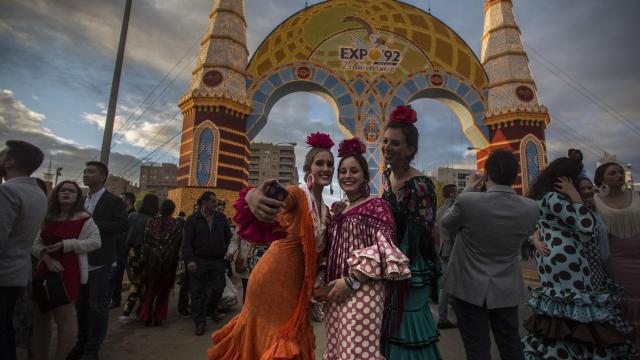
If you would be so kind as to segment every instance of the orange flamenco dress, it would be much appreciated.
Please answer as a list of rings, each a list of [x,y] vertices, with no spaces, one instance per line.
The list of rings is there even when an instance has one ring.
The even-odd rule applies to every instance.
[[[265,231],[267,224],[261,223],[251,215],[244,201],[248,188],[242,192],[238,201],[234,206],[239,211],[235,219],[238,223],[240,236],[252,241],[263,241],[274,234],[285,235],[281,230],[286,229],[286,236],[272,242],[269,248],[252,272],[249,280],[245,302],[241,312],[221,329],[213,333],[212,338],[214,345],[207,351],[210,360],[258,360],[287,359],[306,360],[315,358],[315,337],[309,319],[313,282],[315,278],[318,257],[314,224],[315,214],[312,209],[309,193],[295,186],[288,186],[289,195],[285,201],[284,211],[279,215],[276,222],[280,229],[272,225],[270,231]],[[252,228],[256,231],[246,231]]]

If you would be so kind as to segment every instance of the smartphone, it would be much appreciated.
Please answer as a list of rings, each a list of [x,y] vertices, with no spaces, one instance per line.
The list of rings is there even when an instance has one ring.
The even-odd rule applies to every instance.
[[[334,286],[324,286],[324,287],[313,289],[313,296],[312,301],[317,303],[322,302],[327,300],[327,298],[333,287]]]
[[[284,201],[289,194],[287,190],[280,184],[277,182],[273,182],[267,189],[265,193],[265,196],[280,201]]]

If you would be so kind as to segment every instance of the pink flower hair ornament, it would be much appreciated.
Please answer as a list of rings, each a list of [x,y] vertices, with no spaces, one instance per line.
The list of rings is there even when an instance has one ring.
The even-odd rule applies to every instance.
[[[310,147],[319,148],[330,150],[335,144],[329,135],[324,133],[317,132],[311,134],[307,136],[306,142]]]
[[[394,109],[390,116],[390,121],[404,123],[408,124],[412,124],[416,123],[417,119],[417,112],[409,105],[404,106],[399,106]]]
[[[342,158],[351,155],[357,154],[362,155],[366,152],[366,148],[364,143],[357,137],[352,138],[343,140],[339,145],[338,153],[338,157]]]

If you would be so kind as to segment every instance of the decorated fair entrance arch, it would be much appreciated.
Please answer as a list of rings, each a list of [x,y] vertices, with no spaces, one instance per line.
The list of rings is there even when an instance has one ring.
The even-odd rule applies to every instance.
[[[314,5],[295,14],[279,25],[258,47],[247,67],[247,96],[251,101],[251,112],[246,121],[247,137],[251,141],[267,123],[270,110],[279,99],[293,92],[311,92],[322,96],[332,105],[337,116],[337,125],[346,137],[358,136],[367,144],[367,158],[371,169],[372,191],[377,193],[382,169],[380,146],[381,132],[388,115],[396,107],[423,98],[437,99],[452,109],[458,118],[465,136],[473,147],[484,149],[489,146],[489,129],[483,122],[486,105],[486,88],[489,82],[485,71],[473,52],[455,32],[436,18],[413,6],[395,0],[333,0]]]
[[[477,167],[482,168],[489,152],[497,148],[506,149],[519,156],[521,169],[514,189],[525,194],[528,186],[546,163],[545,129],[550,121],[547,109],[538,102],[536,85],[528,68],[528,60],[512,8],[512,0],[484,0],[485,25],[482,37],[482,63],[456,33],[436,18],[413,6],[394,0],[328,0],[302,10],[281,23],[267,36],[249,61],[250,52],[246,45],[245,0],[213,0],[213,6],[189,87],[178,103],[183,115],[177,188],[169,192],[178,209],[190,213],[197,197],[205,191],[213,191],[229,203],[237,199],[239,191],[248,185],[250,143],[266,124],[272,107],[279,99],[293,92],[309,92],[323,96],[333,106],[337,125],[346,137],[358,136],[367,144],[367,157],[371,170],[372,192],[379,192],[381,165],[380,138],[385,122],[393,108],[424,98],[434,99],[448,106],[456,115],[471,146],[477,149]]]

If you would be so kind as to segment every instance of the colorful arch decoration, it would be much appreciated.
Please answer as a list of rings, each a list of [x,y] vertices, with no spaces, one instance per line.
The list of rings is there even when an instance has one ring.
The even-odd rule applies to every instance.
[[[280,24],[258,47],[246,69],[248,96],[253,107],[246,124],[248,140],[252,140],[267,123],[270,110],[279,99],[291,93],[302,91],[315,93],[326,99],[337,115],[336,123],[346,137],[359,136],[367,145],[367,158],[371,171],[371,191],[378,194],[383,167],[380,151],[380,138],[386,119],[395,106],[404,105],[421,98],[430,98],[443,102],[457,115],[464,133],[472,146],[483,149],[489,145],[489,130],[483,123],[489,81],[482,65],[468,45],[447,25],[419,8],[394,0],[333,0],[314,5],[295,14]]]

